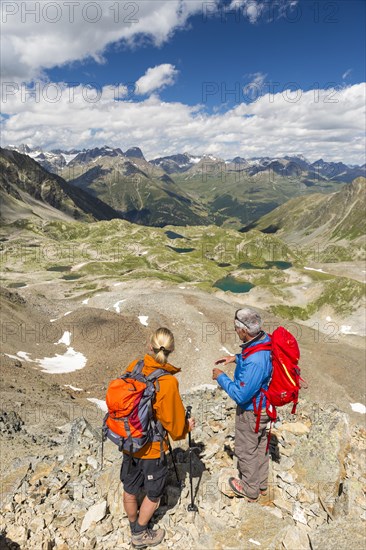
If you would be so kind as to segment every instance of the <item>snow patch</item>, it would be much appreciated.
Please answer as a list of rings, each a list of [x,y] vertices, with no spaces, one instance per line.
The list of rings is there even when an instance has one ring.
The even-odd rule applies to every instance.
[[[67,351],[63,355],[57,354],[53,357],[46,357],[43,359],[37,359],[36,361],[42,368],[43,366],[42,372],[46,372],[50,374],[59,374],[73,372],[77,370],[80,370],[85,367],[87,360],[85,356],[81,353],[75,351],[72,347],[68,347]]]
[[[147,323],[148,317],[149,316],[145,316],[141,315],[142,316],[138,316],[138,318],[141,324],[145,325],[143,326],[148,326],[148,321]]]
[[[123,284],[122,282],[118,282],[113,285],[115,287],[119,286]]]
[[[341,334],[350,335],[356,335],[359,333],[351,331],[352,327],[351,325],[341,325],[340,330]]]
[[[19,351],[18,353],[17,351],[17,356],[29,362],[35,362],[35,361],[30,359],[29,354],[29,353],[21,351]]]
[[[81,262],[83,263],[76,264],[76,265],[72,267],[71,271],[77,271],[77,270],[82,268],[83,266],[87,265],[88,262]]]
[[[67,331],[65,331],[63,335],[58,342],[55,343],[55,345],[61,344],[65,344],[66,346],[70,346],[71,342],[71,332]]]
[[[122,300],[117,301],[113,306],[117,313],[120,313],[120,309],[119,304],[120,304],[126,301],[126,299],[122,299]]]
[[[203,315],[203,313],[199,311],[197,312],[201,315]]]
[[[65,160],[67,166],[78,154],[79,153],[73,154],[69,154],[63,153],[62,152],[61,157],[62,155]]]
[[[82,304],[83,304],[87,305],[89,301],[90,298],[88,298],[84,300],[83,299]]]
[[[72,313],[72,311],[69,311],[65,313],[64,316],[66,316]]]
[[[258,546],[262,545],[261,544],[260,542],[256,541],[253,539],[248,539],[248,543],[249,542]]]
[[[362,414],[366,414],[366,409],[365,405],[364,405],[360,403],[351,403],[350,405],[353,411]]]
[[[18,359],[20,358],[28,362],[33,363],[37,361],[31,359],[28,352],[20,351],[15,355],[5,353],[3,354],[12,359],[20,360]]]
[[[104,412],[108,412],[108,408],[105,401],[95,398],[87,398],[87,400],[95,404]]]
[[[326,319],[327,322],[330,322],[332,320],[330,316],[327,316]]]
[[[83,389],[75,387],[71,385],[64,385],[64,387],[67,387],[73,390],[74,391],[84,391]]]
[[[180,286],[177,288],[181,289],[185,289],[187,287],[183,286]]]
[[[315,271],[318,272],[327,274],[326,273],[323,269],[317,269],[308,267],[304,267],[305,270]]]
[[[193,164],[198,164],[202,159],[202,157],[190,157],[190,162]]]
[[[223,346],[223,347],[220,348],[220,351],[224,351],[226,353],[231,356],[233,356],[236,354],[231,353],[227,348]]]

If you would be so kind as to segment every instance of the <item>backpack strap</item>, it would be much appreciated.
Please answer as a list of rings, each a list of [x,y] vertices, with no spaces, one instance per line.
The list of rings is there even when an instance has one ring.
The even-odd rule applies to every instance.
[[[261,414],[264,396],[264,395],[261,390],[260,394],[260,398],[258,407],[257,408],[256,401],[256,397],[253,397],[253,410],[256,417],[256,420],[255,433],[258,433],[260,424]]]
[[[152,409],[152,404],[151,401],[149,405],[151,408],[151,423],[155,433],[159,434],[160,438],[160,460],[162,461],[164,456],[164,452],[163,441],[167,434],[167,432],[159,420],[155,420],[154,415]],[[155,383],[154,385],[157,393],[160,389],[159,378],[167,374],[171,376],[173,375],[162,368],[154,370],[151,374],[146,377],[146,380],[150,382]]]
[[[164,375],[169,374],[167,375],[171,375],[169,372],[161,368],[155,370],[145,378],[149,381],[155,382],[159,378]]]
[[[131,372],[126,373],[126,375],[128,375],[132,377],[135,377],[139,375],[142,375],[142,371],[144,366],[144,362],[143,360],[139,360]]]
[[[242,351],[242,358],[245,359],[254,353],[261,351],[272,351],[272,344],[271,342],[267,342],[262,344],[257,344],[246,349]]]
[[[256,417],[255,433],[258,433],[260,424],[262,408],[265,394],[262,387],[259,391],[260,397],[258,407],[256,403],[257,395],[254,396],[252,400],[253,406],[253,411]],[[245,349],[243,349],[242,354],[242,358],[245,360],[251,355],[260,351],[272,351],[272,345],[271,341],[269,342],[261,343],[257,344]]]

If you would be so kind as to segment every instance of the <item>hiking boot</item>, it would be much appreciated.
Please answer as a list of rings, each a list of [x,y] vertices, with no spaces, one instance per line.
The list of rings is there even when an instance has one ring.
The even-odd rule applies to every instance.
[[[148,546],[155,546],[159,544],[163,541],[165,534],[165,530],[161,529],[153,530],[148,528],[140,533],[132,535],[131,543],[134,548],[142,548]]]
[[[256,498],[252,498],[247,496],[244,491],[244,485],[241,479],[233,478],[235,477],[230,477],[228,481],[229,485],[232,490],[236,495],[244,498],[247,502],[252,503],[256,502],[258,501],[258,497]]]

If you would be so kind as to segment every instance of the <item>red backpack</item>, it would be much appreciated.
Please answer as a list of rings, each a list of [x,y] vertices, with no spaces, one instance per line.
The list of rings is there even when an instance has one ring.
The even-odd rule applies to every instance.
[[[256,397],[253,398],[253,404],[254,412],[257,416],[256,429],[256,433],[259,430],[260,418],[264,396],[266,397],[266,412],[273,423],[277,417],[276,408],[293,402],[292,414],[295,413],[301,386],[300,367],[297,365],[300,357],[300,351],[296,338],[289,332],[284,327],[280,326],[269,336],[272,341],[261,344],[254,345],[243,351],[242,355],[244,359],[259,351],[271,351],[272,366],[273,366],[272,376],[267,390],[261,387],[259,406],[256,405]]]

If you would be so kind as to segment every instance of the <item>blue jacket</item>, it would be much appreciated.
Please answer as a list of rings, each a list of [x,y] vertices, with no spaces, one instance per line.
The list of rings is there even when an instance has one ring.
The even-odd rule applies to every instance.
[[[236,367],[233,382],[224,372],[217,377],[217,382],[236,403],[244,410],[253,410],[253,404],[252,400],[256,395],[256,404],[259,405],[260,395],[260,388],[268,389],[272,373],[272,364],[270,351],[259,351],[250,355],[247,359],[243,359],[241,353],[236,355]],[[270,341],[269,335],[265,334],[265,338],[247,346],[245,349],[249,349],[250,347]],[[266,403],[265,396],[261,407],[264,408]]]

